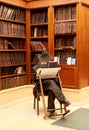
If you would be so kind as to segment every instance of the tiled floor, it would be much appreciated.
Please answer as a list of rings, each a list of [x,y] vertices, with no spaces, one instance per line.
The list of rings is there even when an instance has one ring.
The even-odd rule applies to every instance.
[[[64,128],[59,126],[55,126],[51,124],[53,122],[57,120],[59,118],[51,119],[44,120],[43,116],[44,116],[42,109],[42,105],[41,108],[41,112],[39,116],[37,116],[36,112],[37,111],[33,109],[33,97],[27,97],[29,98],[22,99],[17,101],[0,107],[0,130],[58,130],[56,129],[65,130],[72,130],[74,129]],[[71,112],[76,110],[77,109],[81,107],[89,108],[89,101],[87,104],[79,106],[76,106],[72,104],[69,107],[69,108]]]

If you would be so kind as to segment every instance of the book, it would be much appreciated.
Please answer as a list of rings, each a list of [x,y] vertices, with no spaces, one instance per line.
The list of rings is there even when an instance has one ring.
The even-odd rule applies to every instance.
[[[10,8],[8,8],[7,13],[5,17],[6,17],[8,20],[12,11],[12,9]]]
[[[8,49],[15,49],[14,45],[10,42],[8,42]]]
[[[48,66],[49,68],[53,68],[57,67],[58,63],[57,61],[49,61]]]
[[[40,51],[47,50],[47,48],[44,42],[38,41],[31,41],[30,46],[31,44],[31,49],[34,51]]]
[[[2,17],[3,11],[4,9],[4,5],[0,5],[0,17]]]
[[[20,74],[24,71],[22,66],[18,67],[17,67],[14,72],[14,74]]]
[[[36,26],[34,29],[34,37],[37,37],[38,28]]]

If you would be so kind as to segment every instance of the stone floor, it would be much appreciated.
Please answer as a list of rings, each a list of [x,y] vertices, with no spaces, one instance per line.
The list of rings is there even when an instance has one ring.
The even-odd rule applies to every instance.
[[[66,128],[59,126],[52,125],[52,123],[60,118],[61,117],[58,117],[54,119],[50,119],[44,120],[44,115],[43,111],[42,102],[40,104],[40,114],[41,115],[37,116],[36,110],[33,109],[33,97],[32,96],[28,97],[9,103],[2,106],[0,106],[0,130],[36,130],[34,129],[39,130],[58,130],[56,129],[65,130],[74,130],[72,129]],[[88,102],[85,104],[77,106],[72,104],[67,108],[71,110],[69,111],[72,112],[81,107],[88,108],[89,108],[89,102]],[[57,105],[59,104],[57,103],[56,103]]]

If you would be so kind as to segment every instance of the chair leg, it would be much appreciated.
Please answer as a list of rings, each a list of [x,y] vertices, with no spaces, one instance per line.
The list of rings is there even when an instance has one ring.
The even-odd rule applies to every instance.
[[[37,99],[34,95],[34,104],[33,108],[35,109],[37,106],[37,115],[39,115],[39,94],[37,92]]]
[[[34,105],[33,107],[35,110],[36,106],[35,108],[36,100],[35,95],[34,97]]]
[[[63,112],[62,105],[62,103],[60,103],[60,108],[61,114]]]
[[[39,95],[37,95],[37,115],[39,115]]]
[[[64,110],[66,113],[67,110],[65,104],[64,106]]]
[[[64,104],[64,111],[65,111],[63,115],[64,116],[70,112],[70,110],[67,110],[66,106]]]

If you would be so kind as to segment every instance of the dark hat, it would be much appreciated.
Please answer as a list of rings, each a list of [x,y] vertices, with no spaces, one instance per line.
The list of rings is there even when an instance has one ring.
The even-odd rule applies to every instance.
[[[49,62],[52,58],[52,56],[46,51],[45,51],[41,54],[39,62]]]
[[[46,51],[45,51],[40,54],[36,54],[34,58],[32,63],[35,64],[40,64],[42,62],[49,62],[52,58],[52,56]]]

